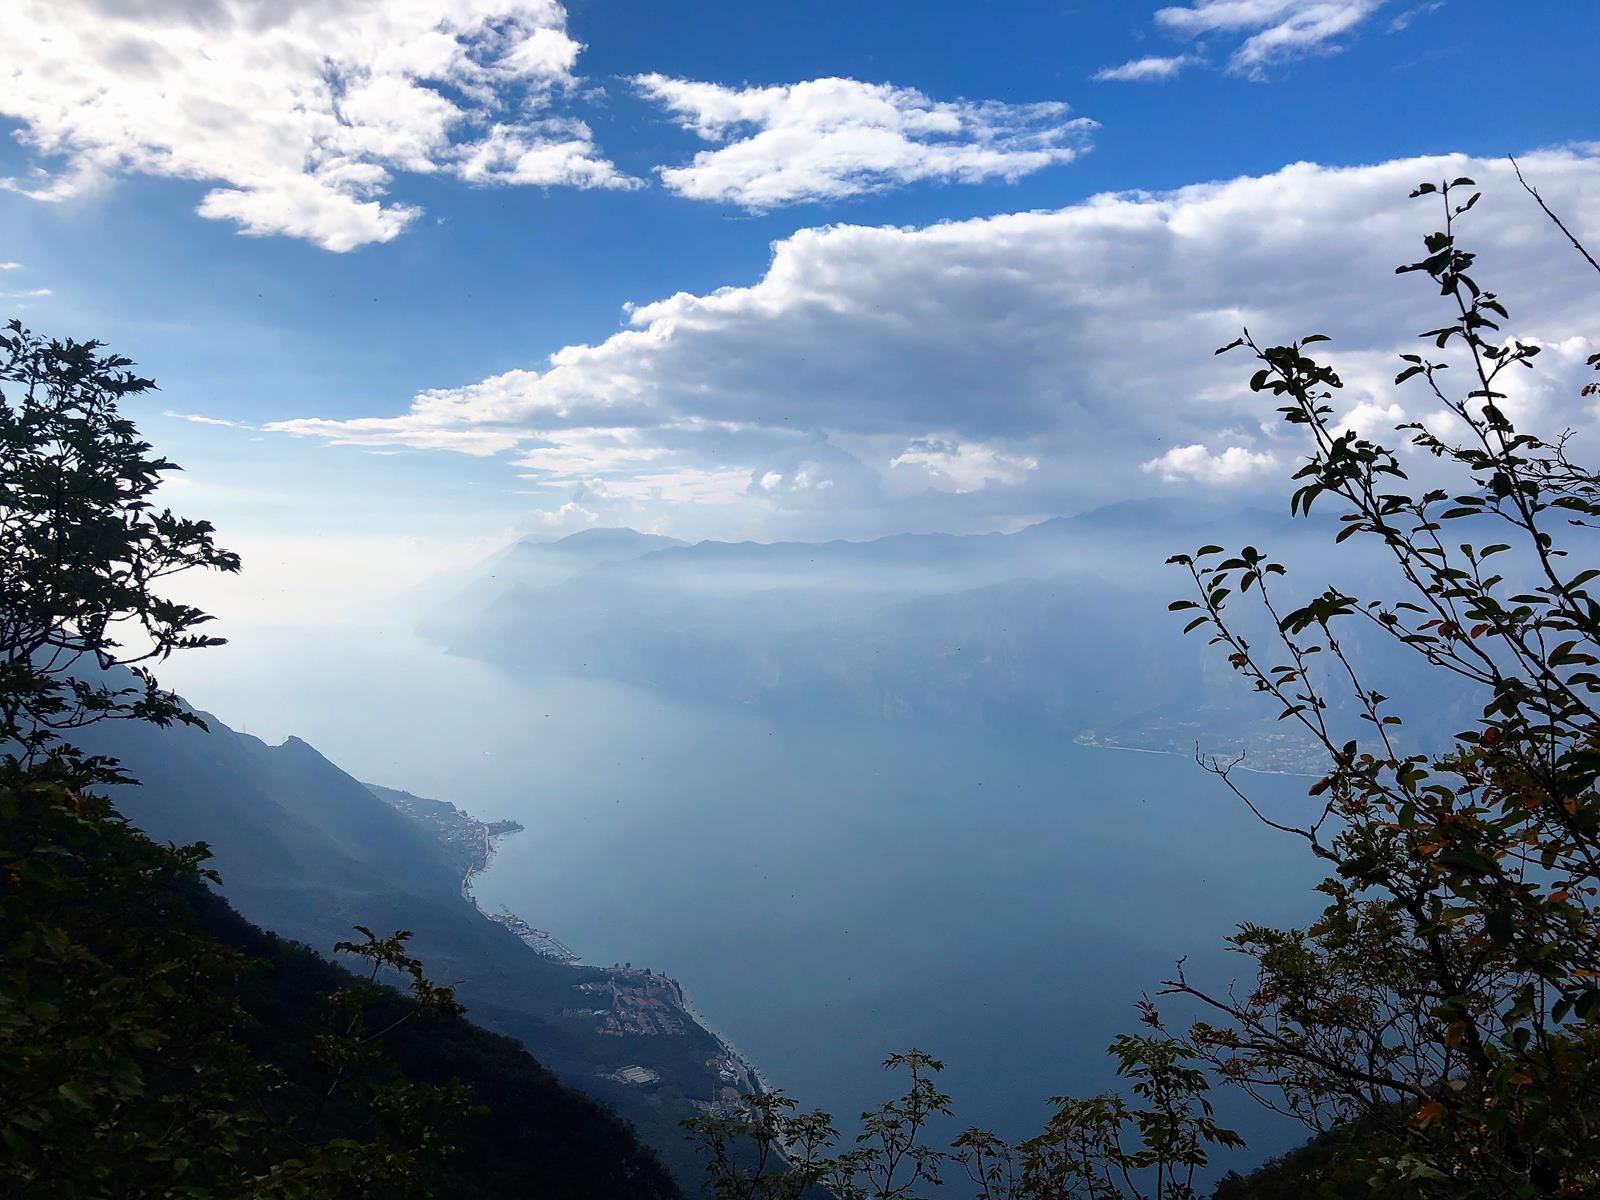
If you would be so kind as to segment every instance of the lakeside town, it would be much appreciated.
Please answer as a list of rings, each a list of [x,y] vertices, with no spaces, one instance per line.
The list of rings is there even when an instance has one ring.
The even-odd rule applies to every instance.
[[[597,1033],[608,1038],[683,1037],[693,1028],[703,1031],[719,1048],[704,1064],[715,1080],[710,1096],[688,1098],[695,1107],[712,1114],[729,1114],[741,1108],[744,1096],[765,1090],[766,1085],[752,1063],[696,1015],[680,982],[654,970],[627,962],[606,967],[587,967],[585,980],[574,984],[575,1002],[559,1011],[558,1017],[590,1023]],[[530,950],[551,961],[575,968],[583,966],[581,956],[551,933],[538,928],[505,906],[493,912],[485,911],[472,893],[472,881],[492,864],[499,839],[526,829],[516,820],[483,821],[449,803],[370,784],[368,789],[432,834],[462,872],[462,895],[479,911],[514,934]],[[662,1081],[659,1070],[636,1062],[602,1074],[605,1079],[643,1089],[653,1089]]]
[[[1212,723],[1200,718],[1161,714],[1148,716],[1142,725],[1127,725],[1107,731],[1084,730],[1073,739],[1080,745],[1105,749],[1194,757],[1197,752],[1227,761],[1237,759],[1240,769],[1268,774],[1317,775],[1319,746],[1298,731],[1267,727],[1252,727],[1247,736],[1232,731],[1219,733]]]

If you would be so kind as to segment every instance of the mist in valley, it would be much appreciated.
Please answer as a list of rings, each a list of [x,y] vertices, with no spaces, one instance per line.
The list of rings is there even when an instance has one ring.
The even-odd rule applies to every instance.
[[[504,907],[551,931],[590,962],[646,964],[683,982],[704,1019],[758,1063],[772,1085],[847,1117],[883,1095],[879,1059],[893,1049],[919,1045],[946,1058],[948,1084],[967,1110],[1017,1136],[1038,1125],[1050,1094],[1096,1086],[1099,1052],[1176,962],[1224,986],[1238,966],[1220,943],[1240,920],[1305,921],[1314,910],[1315,862],[1260,824],[1193,756],[1244,753],[1251,796],[1270,813],[1299,814],[1310,782],[1274,710],[1247,692],[1166,607],[1186,581],[1165,557],[1225,531],[1280,552],[1294,587],[1315,587],[1332,523],[1148,501],[1039,524],[1015,534],[905,536],[864,543],[683,543],[620,529],[512,543],[471,571],[428,581],[396,602],[416,626],[365,637],[299,628],[247,630],[216,652],[175,662],[174,680],[234,726],[272,740],[297,730],[354,776],[452,802],[485,819],[513,818],[527,829],[504,840],[474,892],[487,911]],[[1296,1129],[1246,1104],[1228,1110],[1261,1150],[1290,1145]]]

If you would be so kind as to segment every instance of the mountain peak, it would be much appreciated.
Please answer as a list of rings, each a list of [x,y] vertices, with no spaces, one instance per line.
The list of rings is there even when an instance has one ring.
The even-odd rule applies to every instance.
[[[687,544],[677,539],[662,535],[641,532],[625,527],[596,527],[582,530],[556,539],[548,539],[537,534],[524,537],[511,548],[517,550],[579,552],[584,554],[621,552],[636,555]]]
[[[649,546],[655,548],[663,548],[685,544],[677,539],[658,534],[642,533],[626,527],[597,527],[580,531],[557,540],[554,545],[572,548],[612,548]]]

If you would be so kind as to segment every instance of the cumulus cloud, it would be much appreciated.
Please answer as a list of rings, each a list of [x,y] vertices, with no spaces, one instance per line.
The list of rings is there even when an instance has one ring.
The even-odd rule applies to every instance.
[[[833,443],[824,431],[814,431],[800,444],[788,445],[768,455],[750,472],[748,492],[751,496],[775,502],[783,507],[820,509],[828,511],[877,502],[881,494],[881,476],[857,457]]]
[[[1217,35],[1234,38],[1244,35],[1228,59],[1228,71],[1254,79],[1265,78],[1270,68],[1307,55],[1333,53],[1343,48],[1343,40],[1381,8],[1387,0],[1194,0],[1188,5],[1163,7],[1156,14],[1156,22],[1168,31],[1190,37]]]
[[[718,148],[699,151],[689,165],[659,168],[662,181],[672,191],[696,199],[730,202],[756,211],[799,202],[847,197],[923,180],[975,183],[995,178],[1011,181],[1054,164],[1069,162],[1083,150],[1094,121],[1070,117],[1067,104],[1056,102],[1015,105],[991,101],[937,101],[913,89],[840,78],[824,78],[789,85],[737,88],[649,74],[632,79],[641,94],[663,106],[683,126]]]
[[[1437,407],[1421,388],[1392,387],[1398,354],[1416,349],[1415,333],[1443,320],[1436,291],[1393,268],[1418,256],[1438,209],[1405,197],[1418,181],[1472,174],[1485,192],[1460,233],[1479,254],[1479,281],[1504,296],[1513,314],[1505,332],[1552,347],[1507,403],[1542,429],[1590,423],[1577,406],[1586,337],[1600,327],[1600,294],[1503,162],[1451,156],[1339,169],[1308,165],[1160,194],[1103,195],[1067,208],[908,228],[839,225],[800,231],[777,244],[759,281],[631,307],[627,327],[594,344],[566,346],[537,367],[425,392],[394,414],[277,421],[270,429],[370,446],[430,448],[508,457],[553,504],[600,479],[610,499],[648,506],[656,523],[673,504],[710,503],[832,534],[855,515],[884,524],[993,524],[1203,482],[1276,488],[1300,449],[1264,399],[1247,388],[1249,363],[1211,352],[1246,327],[1268,344],[1320,330],[1346,382],[1335,417],[1376,434]],[[1573,149],[1528,155],[1522,166],[1581,238],[1600,243],[1600,153]]]
[[[1146,473],[1156,473],[1168,482],[1193,481],[1216,485],[1239,483],[1277,466],[1279,461],[1272,452],[1254,451],[1242,446],[1230,446],[1219,452],[1212,452],[1203,444],[1198,443],[1171,449],[1162,455],[1141,465]]]
[[[1189,55],[1173,56],[1148,56],[1134,59],[1113,67],[1103,68],[1094,74],[1093,79],[1097,81],[1136,82],[1159,82],[1173,79],[1184,69],[1201,61],[1198,57]]]
[[[889,461],[889,468],[915,468],[925,472],[931,485],[964,494],[981,489],[991,484],[1017,484],[1038,468],[1038,459],[1028,455],[1006,453],[987,443],[950,441],[936,438],[925,438],[914,441],[901,453]]]
[[[565,32],[565,12],[556,0],[201,0],[163,4],[113,4],[103,0],[14,0],[0,8],[0,43],[9,50],[0,71],[0,114],[18,121],[21,141],[58,168],[0,184],[45,202],[67,199],[125,172],[172,177],[213,184],[197,206],[200,216],[232,222],[245,234],[298,236],[338,252],[393,239],[421,210],[387,198],[394,171],[453,175],[473,183],[637,187],[598,153],[584,124],[549,113],[551,100],[569,86],[580,45]]]

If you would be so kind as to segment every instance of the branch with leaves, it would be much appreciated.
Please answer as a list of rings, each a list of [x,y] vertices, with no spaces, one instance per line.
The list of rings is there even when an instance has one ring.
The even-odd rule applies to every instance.
[[[120,411],[121,402],[154,388],[153,382],[130,372],[130,359],[104,352],[99,342],[44,340],[12,320],[0,336],[0,742],[28,761],[44,752],[74,753],[60,734],[109,717],[200,724],[200,719],[158,684],[150,669],[177,651],[220,645],[223,640],[198,631],[213,618],[199,609],[161,595],[161,586],[177,574],[195,569],[237,572],[239,556],[216,546],[212,525],[156,507],[152,496],[175,464],[156,455]]]
[[[1450,1196],[1580,1195],[1600,1185],[1600,1073],[1593,1065],[1600,1042],[1600,673],[1600,572],[1587,536],[1600,516],[1600,478],[1570,459],[1570,433],[1548,440],[1516,427],[1506,409],[1511,374],[1534,369],[1540,346],[1502,333],[1509,309],[1474,279],[1475,256],[1460,244],[1459,227],[1481,198],[1464,177],[1414,191],[1441,204],[1441,228],[1425,238],[1426,256],[1397,270],[1432,280],[1451,318],[1420,336],[1455,359],[1406,353],[1394,385],[1425,388],[1430,405],[1449,415],[1449,436],[1424,422],[1403,423],[1415,460],[1454,484],[1415,488],[1399,452],[1337,425],[1334,402],[1343,380],[1311,350],[1322,334],[1279,346],[1260,346],[1248,332],[1218,353],[1246,349],[1259,361],[1250,388],[1278,399],[1282,417],[1310,437],[1290,512],[1333,500],[1342,507],[1337,543],[1364,536],[1382,547],[1400,590],[1395,599],[1363,601],[1334,586],[1286,612],[1274,600],[1284,568],[1251,546],[1231,555],[1214,545],[1171,560],[1189,572],[1195,597],[1171,605],[1227,652],[1229,665],[1323,747],[1329,769],[1309,790],[1316,807],[1302,825],[1267,822],[1300,835],[1332,869],[1323,916],[1304,931],[1244,926],[1231,944],[1254,961],[1257,981],[1244,995],[1207,992],[1179,972],[1163,989],[1211,1009],[1189,1038],[1221,1075],[1263,1094],[1320,1130],[1359,1122],[1386,1151],[1375,1177],[1383,1187]],[[1403,725],[1340,636],[1354,622],[1480,695],[1481,719],[1432,755],[1401,748]],[[1336,736],[1328,720],[1330,679],[1345,686],[1367,731],[1356,738]],[[1232,605],[1252,594],[1274,635],[1268,651],[1243,636]],[[1225,762],[1206,764],[1248,802]],[[1465,367],[1466,386],[1453,392],[1449,372]]]
[[[697,1122],[719,1200],[798,1197],[818,1185],[840,1198],[903,1196],[957,1168],[980,1200],[1189,1200],[1212,1150],[1241,1144],[1237,1134],[1216,1124],[1208,1096],[1213,1077],[1320,1131],[1336,1131],[1341,1175],[1378,1195],[1422,1199],[1600,1195],[1600,598],[1592,532],[1600,526],[1600,475],[1574,461],[1570,431],[1545,439],[1516,427],[1507,411],[1509,380],[1535,367],[1540,345],[1502,334],[1508,306],[1478,283],[1458,229],[1481,199],[1469,178],[1422,184],[1412,196],[1441,204],[1441,227],[1425,239],[1425,256],[1397,270],[1433,281],[1449,319],[1421,335],[1439,355],[1404,354],[1393,386],[1421,389],[1448,424],[1404,423],[1409,455],[1340,426],[1334,408],[1344,380],[1316,355],[1325,334],[1271,346],[1246,333],[1217,353],[1245,350],[1258,360],[1249,387],[1278,401],[1280,415],[1310,443],[1289,504],[1295,517],[1332,502],[1341,507],[1335,545],[1368,538],[1392,569],[1393,598],[1365,600],[1330,584],[1299,605],[1286,600],[1287,569],[1258,548],[1209,545],[1171,560],[1188,574],[1193,593],[1169,606],[1224,653],[1229,666],[1320,747],[1327,764],[1298,816],[1267,812],[1235,774],[1241,760],[1196,755],[1267,826],[1300,839],[1327,869],[1322,915],[1304,930],[1244,924],[1229,942],[1254,968],[1249,986],[1217,991],[1190,980],[1181,962],[1160,993],[1201,1013],[1182,1037],[1167,1031],[1150,1001],[1140,1003],[1147,1034],[1119,1038],[1110,1048],[1125,1090],[1086,1098],[1059,1097],[1044,1133],[1015,1145],[974,1127],[937,1152],[921,1144],[928,1116],[948,1114],[948,1101],[916,1067],[938,1068],[922,1055],[889,1060],[913,1071],[905,1098],[864,1116],[857,1147],[828,1158],[835,1135],[826,1114],[793,1115],[787,1097],[750,1097],[745,1116]],[[1476,693],[1482,716],[1431,753],[1417,745],[1356,647],[1374,635],[1427,680]],[[803,1127],[821,1134],[790,1175],[781,1150]],[[739,1140],[760,1146],[755,1174],[737,1174]],[[1591,266],[1596,261],[1524,180],[1524,186]],[[1444,485],[1414,487],[1407,468],[1419,462]],[[1353,738],[1332,703],[1342,695],[1359,728]]]

